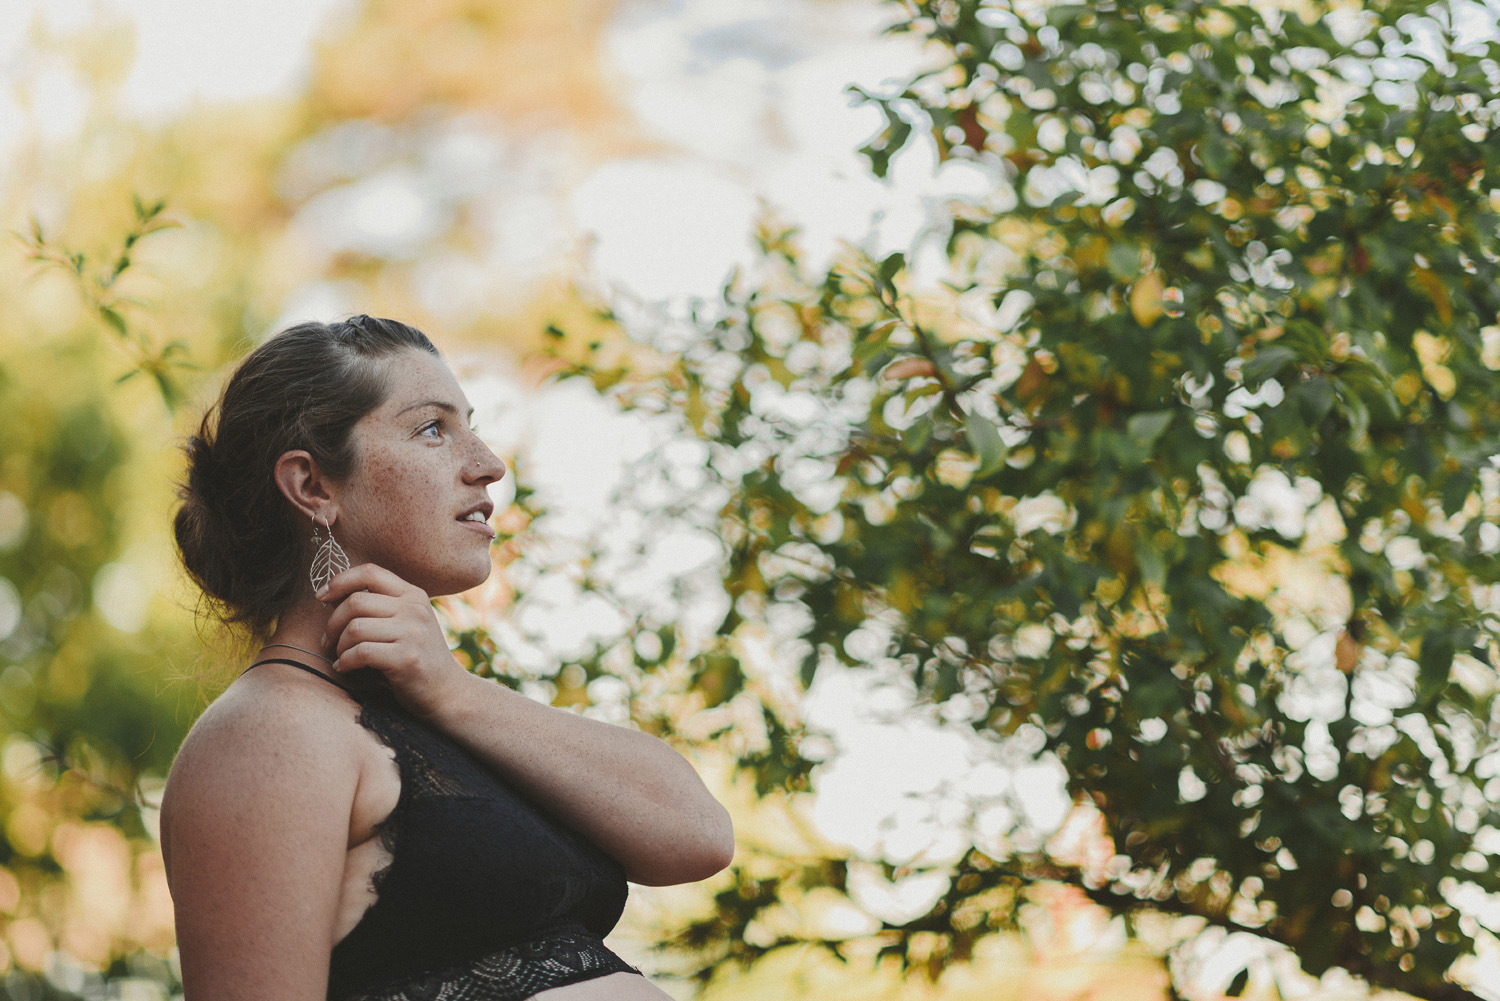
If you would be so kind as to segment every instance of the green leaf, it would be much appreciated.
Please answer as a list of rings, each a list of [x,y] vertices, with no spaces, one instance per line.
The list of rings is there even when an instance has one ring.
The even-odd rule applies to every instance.
[[[1299,406],[1303,421],[1310,427],[1318,426],[1331,409],[1336,399],[1334,388],[1329,379],[1319,376],[1301,382],[1296,385],[1293,392]]]
[[[860,370],[864,370],[888,349],[890,337],[899,324],[896,319],[888,319],[872,326],[858,340],[853,351],[852,358]]]
[[[799,669],[799,676],[804,688],[810,687],[815,679],[820,657],[818,649],[813,645],[805,655]]]
[[[1109,248],[1106,254],[1107,267],[1112,277],[1122,282],[1132,282],[1141,274],[1141,255],[1139,246],[1129,243],[1113,243]]]
[[[1008,451],[994,424],[972,407],[965,417],[965,431],[972,449],[981,462],[975,476],[983,477],[998,469],[1005,461]]]
[[[878,270],[878,277],[880,284],[888,290],[890,294],[895,295],[894,277],[905,267],[905,254],[898,252],[888,255],[880,264]]]
[[[1418,702],[1426,702],[1438,694],[1447,684],[1451,667],[1455,654],[1455,638],[1451,629],[1440,627],[1429,630],[1422,636],[1419,659]]]
[[[1476,484],[1476,479],[1469,470],[1450,476],[1442,487],[1442,503],[1444,514],[1450,517],[1457,513],[1464,505]]]
[[[1345,390],[1339,393],[1339,398],[1343,405],[1343,412],[1350,425],[1350,434],[1353,444],[1361,444],[1367,439],[1370,425],[1370,415],[1369,408],[1359,394]]]
[[[1155,411],[1133,415],[1127,420],[1126,427],[1127,433],[1135,444],[1142,447],[1148,455],[1156,442],[1171,424],[1174,416],[1173,411]]]
[[[916,419],[901,435],[901,447],[904,452],[913,455],[920,453],[926,446],[931,436],[934,426],[933,414],[929,412]]]
[[[719,705],[731,698],[743,688],[744,677],[738,659],[727,653],[709,653],[700,657],[694,679],[694,687],[704,695],[705,705],[711,707]]]
[[[167,409],[174,412],[183,400],[182,393],[175,380],[166,372],[153,368],[150,372],[158,387],[160,394]]]
[[[1216,178],[1223,177],[1233,164],[1233,151],[1225,141],[1217,135],[1210,133],[1197,146],[1198,155],[1204,166],[1209,177]]]
[[[1242,375],[1246,385],[1256,385],[1266,379],[1275,375],[1286,366],[1297,359],[1297,352],[1290,347],[1275,345],[1268,347],[1262,347],[1242,368]]]
[[[851,86],[846,90],[860,99],[858,103],[872,103],[878,105],[886,120],[886,127],[858,150],[867,158],[876,177],[883,178],[887,175],[891,159],[905,147],[913,134],[913,126],[896,109],[891,99],[875,97],[857,86]]]
[[[1160,587],[1166,579],[1167,569],[1164,555],[1156,545],[1143,537],[1136,549],[1137,567],[1144,582]]]
[[[121,337],[127,337],[129,332],[127,323],[121,314],[111,307],[101,306],[98,313],[114,331]]]

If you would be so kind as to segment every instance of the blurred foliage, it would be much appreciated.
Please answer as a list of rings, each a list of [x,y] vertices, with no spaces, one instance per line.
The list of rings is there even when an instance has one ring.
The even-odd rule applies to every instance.
[[[1069,851],[1018,829],[932,867],[949,885],[925,916],[853,939],[775,923],[790,887],[845,889],[841,859],[788,863],[744,852],[711,913],[680,933],[705,982],[800,941],[846,956],[868,946],[934,973],[1016,919],[1017,905],[1042,887],[1068,884],[1137,930],[1160,914],[1258,936],[1291,950],[1311,975],[1339,966],[1376,986],[1432,998],[1467,997],[1455,965],[1494,929],[1486,896],[1500,891],[1496,669],[1500,664],[1500,471],[1500,285],[1496,43],[1459,44],[1448,4],[1064,4],[907,0],[898,30],[926,38],[936,65],[894,91],[856,95],[881,109],[887,126],[863,149],[876,176],[915,142],[989,173],[989,196],[951,204],[942,283],[898,255],[848,258],[820,275],[799,260],[793,233],[766,226],[759,263],[669,333],[631,328],[663,349],[648,370],[599,363],[573,368],[642,413],[676,413],[707,445],[707,494],[718,497],[730,611],[714,642],[671,658],[695,687],[699,713],[734,706],[714,731],[763,791],[795,795],[817,775],[792,703],[741,657],[746,636],[781,622],[780,651],[799,650],[804,684],[835,664],[897,672],[945,719],[969,726],[1000,755],[1017,749],[1064,766],[1078,824],[1096,833]],[[632,660],[648,671],[671,644],[659,621],[641,616]]]
[[[60,137],[38,110],[8,142],[0,199],[6,218],[0,245],[0,418],[7,426],[0,466],[0,998],[165,997],[176,990],[171,909],[154,834],[155,803],[172,756],[195,716],[228,681],[240,649],[193,619],[196,598],[176,568],[169,529],[181,437],[193,428],[227,368],[279,322],[354,311],[399,316],[434,332],[453,355],[541,343],[544,313],[587,327],[587,315],[569,305],[560,273],[506,272],[507,198],[534,193],[519,181],[525,159],[561,145],[594,159],[637,141],[585,39],[598,31],[613,0],[579,0],[537,8],[444,0],[416,7],[355,4],[321,40],[310,81],[299,93],[232,104],[202,102],[170,119],[145,123],[124,112],[122,93],[134,47],[131,23],[102,6],[73,29],[52,29],[43,10],[29,29],[23,66],[76,84],[84,107],[77,133]],[[389,246],[350,237],[351,204],[394,177],[436,210],[437,225],[413,245]],[[440,280],[463,268],[481,291],[462,299]],[[521,64],[546,65],[546,72],[514,73]]]
[[[60,248],[34,232],[27,244],[33,258],[61,264],[86,288],[87,308],[72,312],[78,323],[44,335],[7,329],[0,381],[0,417],[10,429],[0,463],[0,715],[6,735],[0,754],[0,905],[6,916],[5,966],[18,965],[2,984],[7,997],[55,997],[57,984],[112,969],[118,979],[131,979],[130,966],[152,965],[163,974],[152,983],[171,983],[163,959],[172,942],[171,912],[159,853],[151,836],[155,790],[186,727],[161,696],[170,649],[188,638],[180,626],[146,624],[146,595],[155,567],[127,542],[140,500],[131,475],[141,468],[135,430],[116,408],[110,383],[118,381],[119,363],[107,343],[124,344],[134,363],[152,373],[157,418],[165,417],[164,401],[179,399],[172,366],[151,367],[161,358],[121,311],[131,261],[115,256],[102,283],[85,254]],[[158,207],[143,206],[131,245],[160,223]],[[35,296],[66,302],[66,293],[33,276]],[[130,403],[150,406],[152,398],[131,392]],[[46,967],[56,975],[45,983],[32,975]]]
[[[126,307],[137,305],[122,297],[117,286],[131,265],[138,245],[144,237],[176,225],[163,217],[165,202],[161,199],[147,205],[138,195],[133,197],[134,223],[122,237],[120,249],[102,264],[92,263],[85,252],[57,247],[47,240],[40,222],[33,220],[30,233],[22,238],[31,260],[61,267],[74,278],[86,305],[113,334],[131,363],[131,367],[118,379],[122,382],[139,375],[150,376],[168,409],[174,409],[182,402],[183,392],[173,368],[190,366],[183,356],[187,346],[179,339],[157,349],[148,335],[129,319]]]

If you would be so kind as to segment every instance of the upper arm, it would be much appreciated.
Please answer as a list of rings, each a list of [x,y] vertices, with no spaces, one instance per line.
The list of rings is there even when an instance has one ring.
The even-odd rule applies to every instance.
[[[186,741],[171,771],[163,803],[164,844],[169,844],[167,874],[174,905],[185,993],[188,1001],[230,1001],[273,997],[293,1001],[326,997],[328,970],[358,766],[329,705],[321,700],[276,699],[237,704],[216,715],[212,708]]]

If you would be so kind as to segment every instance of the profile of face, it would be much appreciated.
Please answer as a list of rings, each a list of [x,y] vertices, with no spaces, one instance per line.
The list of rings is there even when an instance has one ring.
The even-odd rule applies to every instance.
[[[505,475],[506,467],[470,428],[472,409],[448,367],[438,356],[412,349],[381,360],[390,390],[385,402],[357,422],[352,431],[357,460],[347,481],[325,484],[331,501],[326,510],[334,517],[333,532],[354,565],[367,561],[378,564],[432,595],[459,593],[483,582],[491,572],[490,545],[495,533],[488,523],[494,507],[486,489]]]

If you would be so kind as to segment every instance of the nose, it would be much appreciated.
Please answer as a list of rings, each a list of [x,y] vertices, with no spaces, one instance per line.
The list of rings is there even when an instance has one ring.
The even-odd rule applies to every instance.
[[[488,446],[475,438],[476,454],[464,468],[464,473],[466,482],[487,486],[502,479],[507,471],[505,465]]]

